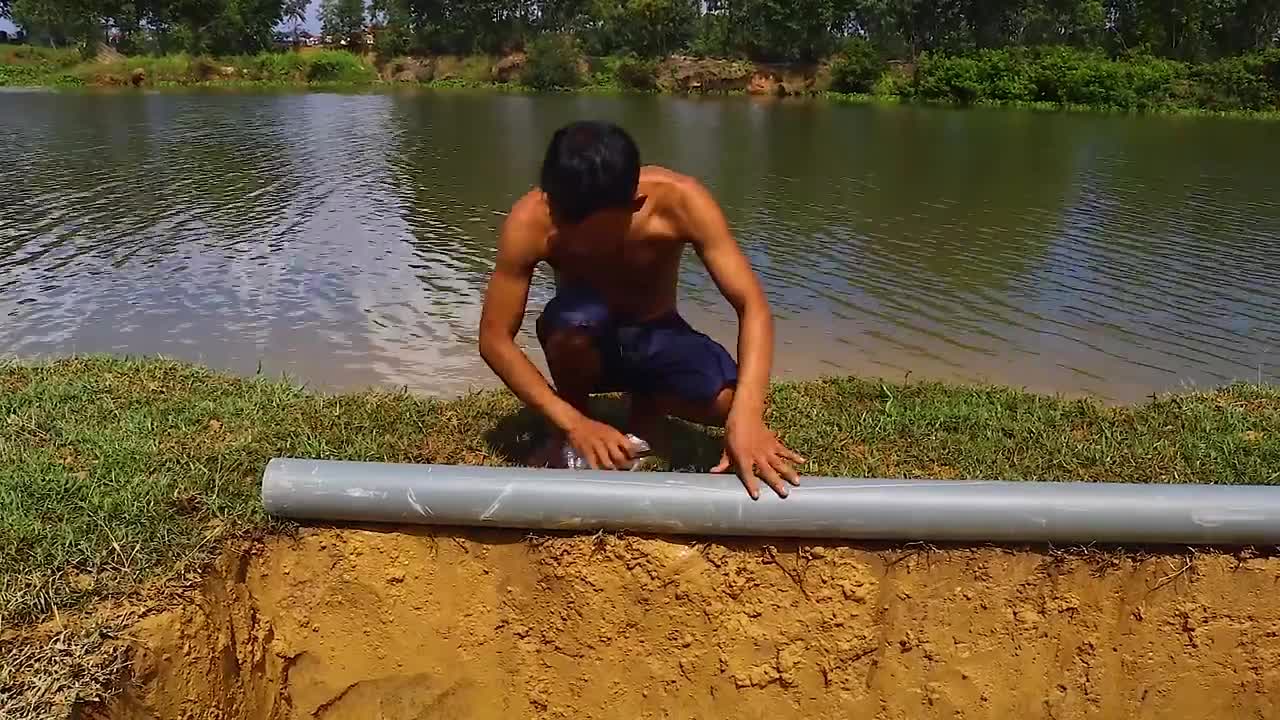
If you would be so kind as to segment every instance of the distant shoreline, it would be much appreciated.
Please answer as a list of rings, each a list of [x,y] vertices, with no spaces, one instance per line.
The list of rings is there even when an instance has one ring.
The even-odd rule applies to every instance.
[[[1280,103],[1262,108],[1231,107],[1229,102],[1212,100],[1209,87],[1189,88],[1187,80],[1178,80],[1169,92],[1157,97],[1141,98],[1131,89],[1113,89],[1111,102],[1076,102],[1068,96],[1058,100],[1026,99],[1036,94],[1029,91],[1021,98],[1007,90],[1010,78],[999,78],[1000,91],[987,92],[975,81],[954,79],[955,73],[969,71],[982,57],[933,58],[918,64],[891,63],[870,92],[840,92],[832,87],[832,63],[782,64],[676,56],[650,61],[614,57],[577,59],[577,79],[568,87],[543,87],[526,81],[527,55],[402,57],[384,61],[339,50],[315,49],[224,58],[177,55],[128,57],[119,55],[84,60],[75,51],[0,44],[0,87],[18,88],[87,89],[179,89],[355,91],[399,88],[460,89],[523,93],[556,92],[709,96],[741,95],[808,98],[851,104],[896,104],[1027,109],[1036,111],[1229,117],[1272,120],[1280,118]],[[1012,81],[1044,84],[1044,79],[1031,78],[1031,65]],[[1105,61],[1112,71],[1124,70],[1130,61]],[[1151,61],[1166,69],[1178,67],[1170,61]],[[1071,78],[1050,77],[1065,86]],[[1094,92],[1097,88],[1083,88],[1082,95]]]

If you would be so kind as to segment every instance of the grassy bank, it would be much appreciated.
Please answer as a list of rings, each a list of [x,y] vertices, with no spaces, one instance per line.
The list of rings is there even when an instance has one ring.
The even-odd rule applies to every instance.
[[[964,104],[1043,104],[1059,107],[1084,107],[1103,110],[1143,111],[1274,112],[1280,109],[1280,49],[1198,64],[1141,55],[1119,58],[1062,48],[1030,49],[989,50],[966,56],[926,55],[920,59],[904,92],[915,99]]]
[[[516,461],[532,446],[536,425],[506,393],[482,393],[446,402],[393,393],[319,395],[285,382],[231,378],[180,363],[96,358],[0,367],[0,627],[43,617],[55,610],[123,591],[209,557],[223,539],[272,528],[259,506],[258,481],[266,461],[274,456],[445,463],[504,464]],[[889,385],[850,379],[782,385],[774,390],[770,420],[789,444],[811,459],[806,473],[858,476],[1031,479],[1085,478],[1109,481],[1228,483],[1280,483],[1280,390],[1239,385],[1213,394],[1164,397],[1141,407],[1106,408],[1088,401],[1068,401],[997,388],[965,388],[933,384]],[[708,468],[719,454],[716,439],[681,426],[676,464]]]
[[[24,45],[0,45],[0,87],[9,86],[61,86],[67,84],[67,70],[83,61],[80,54],[74,51],[53,49]]]
[[[133,57],[115,56],[85,59],[75,50],[55,50],[25,46],[0,46],[0,86],[91,87],[144,87],[149,88],[207,86],[215,87],[300,86],[365,86],[379,82],[378,70],[369,62],[348,52],[323,50],[303,53],[263,53],[254,55],[213,58],[183,54]]]

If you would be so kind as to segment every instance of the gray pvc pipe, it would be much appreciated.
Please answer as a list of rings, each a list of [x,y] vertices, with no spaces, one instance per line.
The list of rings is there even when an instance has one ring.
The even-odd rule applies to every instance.
[[[1280,487],[1255,486],[862,479],[808,477],[783,500],[766,491],[753,502],[734,476],[669,473],[569,471],[276,459],[268,463],[261,493],[268,513],[293,519],[500,527],[549,530],[617,530],[685,534],[908,540],[1085,543],[1280,544]]]

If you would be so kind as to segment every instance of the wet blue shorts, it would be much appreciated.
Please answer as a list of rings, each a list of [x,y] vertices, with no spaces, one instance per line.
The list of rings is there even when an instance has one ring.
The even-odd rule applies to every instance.
[[[575,287],[561,289],[547,305],[537,323],[538,339],[545,346],[548,335],[560,330],[579,330],[593,338],[601,355],[603,375],[595,393],[623,392],[650,395],[671,395],[695,403],[709,403],[724,389],[737,384],[737,365],[723,346],[693,328],[676,313],[641,323],[631,323],[616,319],[603,300],[593,290]]]

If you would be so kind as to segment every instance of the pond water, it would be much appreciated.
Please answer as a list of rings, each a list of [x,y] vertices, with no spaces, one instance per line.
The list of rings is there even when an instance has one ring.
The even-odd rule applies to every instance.
[[[556,126],[581,117],[614,119],[635,133],[645,159],[698,176],[714,190],[765,283],[778,318],[777,375],[792,378],[845,374],[992,382],[1128,402],[1158,391],[1244,380],[1276,380],[1280,363],[1280,122],[843,106],[830,103],[657,97],[528,96],[467,92],[352,94],[76,94],[0,93],[0,356],[30,357],[99,352],[169,355],[239,372],[287,373],[314,386],[339,389],[394,385],[444,395],[496,383],[474,348],[481,296],[504,212],[534,181],[545,142]],[[732,313],[691,254],[682,277],[682,309],[692,322],[732,347],[737,327]],[[523,342],[536,355],[531,321],[552,289],[544,273],[533,292]]]

